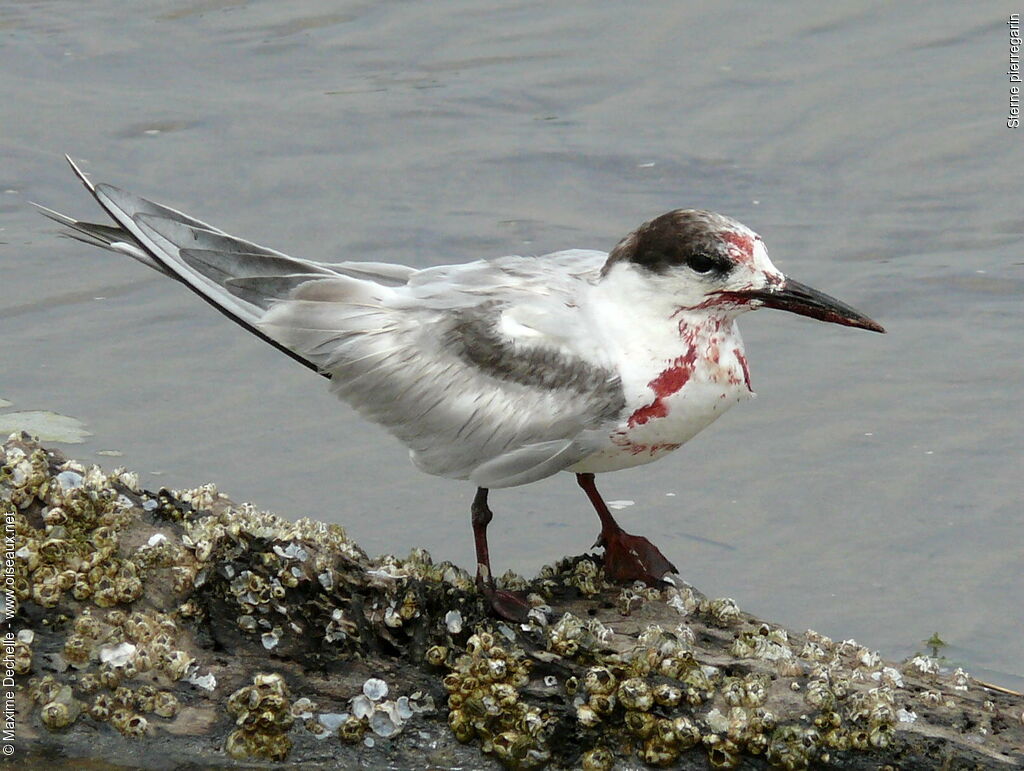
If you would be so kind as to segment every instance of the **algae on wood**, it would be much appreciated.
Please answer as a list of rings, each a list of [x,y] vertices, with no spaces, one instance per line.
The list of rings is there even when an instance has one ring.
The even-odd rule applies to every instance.
[[[493,620],[467,572],[416,550],[406,558],[369,558],[339,528],[308,520],[289,522],[226,499],[211,485],[182,492],[141,490],[136,474],[85,467],[23,436],[13,436],[0,454],[0,506],[17,536],[15,646],[18,716],[16,757],[25,766],[270,766],[283,761],[307,768],[388,767],[745,768],[1005,768],[1024,764],[1024,698],[981,685],[962,672],[947,673],[929,656],[892,664],[854,641],[836,642],[813,632],[797,634],[743,613],[727,598],[709,599],[682,583],[661,588],[611,586],[590,556],[566,560],[529,582],[509,574],[500,583],[529,593],[534,610],[525,626]]]

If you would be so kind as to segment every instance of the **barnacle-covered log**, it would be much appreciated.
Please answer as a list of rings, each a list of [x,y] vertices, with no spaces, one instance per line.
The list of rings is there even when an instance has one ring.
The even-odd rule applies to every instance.
[[[24,766],[77,767],[87,764],[156,768],[209,765],[254,767],[284,762],[305,768],[641,768],[1011,768],[1024,764],[1024,698],[981,685],[960,670],[950,673],[934,658],[919,656],[897,665],[853,641],[836,642],[810,631],[799,635],[744,613],[728,598],[710,599],[683,583],[662,588],[610,586],[596,561],[584,555],[544,569],[532,582],[507,574],[499,583],[526,594],[533,609],[526,625],[494,621],[467,572],[415,549],[407,558],[369,558],[339,528],[309,520],[290,522],[227,500],[210,484],[190,491],[144,491],[135,474],[83,466],[18,435],[4,443],[0,457],[0,506],[16,549],[9,589],[15,608],[3,663],[16,679],[16,757]]]

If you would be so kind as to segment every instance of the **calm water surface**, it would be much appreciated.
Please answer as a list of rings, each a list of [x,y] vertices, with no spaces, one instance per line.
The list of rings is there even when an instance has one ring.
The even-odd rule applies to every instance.
[[[673,207],[698,206],[730,213],[762,233],[779,268],[860,307],[889,327],[884,337],[764,311],[742,319],[757,401],[741,405],[669,460],[600,479],[607,498],[636,502],[619,513],[626,528],[652,537],[695,585],[790,626],[860,640],[891,656],[909,655],[936,630],[950,645],[946,653],[973,673],[1020,685],[1024,676],[1022,465],[1022,132],[1006,129],[1008,30],[997,4],[755,3],[592,2],[576,8],[542,2],[162,2],[134,3],[10,2],[0,7],[0,152],[0,395],[19,409],[48,409],[82,419],[94,436],[69,451],[87,460],[139,469],[147,486],[190,486],[214,479],[226,493],[290,517],[309,515],[342,523],[369,551],[404,553],[415,544],[471,568],[470,486],[418,474],[399,445],[329,396],[320,380],[227,322],[185,291],[131,261],[58,238],[25,200],[92,218],[97,211],[60,159],[69,151],[96,177],[170,203],[245,237],[308,258],[400,261],[419,266],[577,246],[606,249],[636,224]],[[570,476],[492,495],[494,566],[526,572],[591,544],[598,524]]]

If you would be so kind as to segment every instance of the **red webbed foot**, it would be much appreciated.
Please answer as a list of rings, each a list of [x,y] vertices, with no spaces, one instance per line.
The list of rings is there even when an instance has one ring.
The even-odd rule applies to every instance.
[[[620,529],[601,533],[597,545],[604,547],[604,566],[607,577],[615,581],[627,583],[639,580],[651,586],[657,585],[667,573],[678,573],[676,567],[662,554],[660,550],[645,537],[629,534]]]

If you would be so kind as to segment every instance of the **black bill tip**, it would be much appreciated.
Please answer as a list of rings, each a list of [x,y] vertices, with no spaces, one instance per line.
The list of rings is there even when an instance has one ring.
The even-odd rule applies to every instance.
[[[885,329],[875,321],[841,301],[800,282],[787,278],[781,285],[745,293],[749,299],[758,301],[765,307],[783,310],[827,322],[864,329],[885,334]]]

